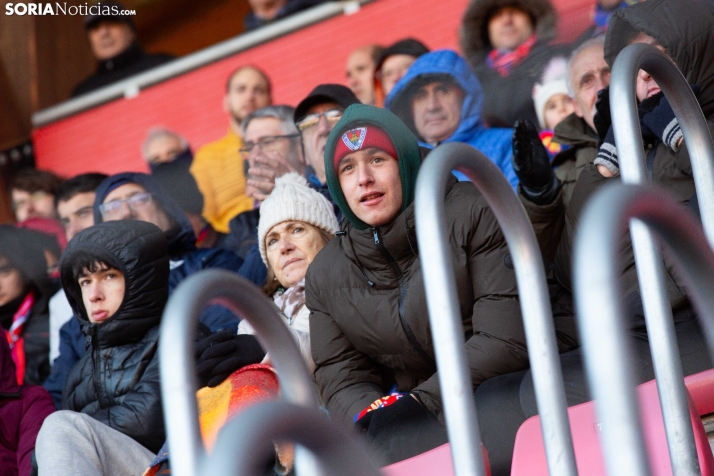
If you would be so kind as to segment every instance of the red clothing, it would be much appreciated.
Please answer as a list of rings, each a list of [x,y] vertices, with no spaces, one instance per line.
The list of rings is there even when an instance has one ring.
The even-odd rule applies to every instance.
[[[16,371],[6,339],[0,339],[0,476],[28,476],[31,471],[31,454],[35,446],[35,440],[45,418],[54,411],[54,404],[49,394],[44,388],[37,386],[18,385],[16,379]]]

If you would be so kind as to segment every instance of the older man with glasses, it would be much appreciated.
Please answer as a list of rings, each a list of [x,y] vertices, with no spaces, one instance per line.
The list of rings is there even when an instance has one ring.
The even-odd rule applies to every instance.
[[[331,84],[321,84],[314,88],[299,104],[295,110],[294,117],[296,125],[301,134],[304,157],[308,166],[305,175],[311,187],[319,192],[333,204],[332,199],[327,188],[324,160],[324,152],[327,139],[335,124],[340,120],[345,109],[353,104],[360,104],[359,100],[351,90],[343,85]],[[336,213],[340,219],[339,209],[335,207]]]

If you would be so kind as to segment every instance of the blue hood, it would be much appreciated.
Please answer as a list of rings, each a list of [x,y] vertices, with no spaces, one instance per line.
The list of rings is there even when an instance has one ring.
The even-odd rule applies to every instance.
[[[151,193],[153,197],[170,218],[172,222],[172,228],[165,232],[168,243],[170,258],[175,259],[181,257],[186,253],[196,249],[195,245],[196,239],[193,229],[185,214],[180,207],[156,181],[150,175],[139,173],[120,173],[106,178],[97,189],[93,210],[95,223],[102,223],[103,221],[99,208],[110,191],[124,183],[135,183],[143,187],[147,192]]]
[[[498,166],[515,189],[518,181],[511,163],[512,147],[511,143],[512,129],[498,128],[488,128],[482,120],[481,114],[484,97],[480,83],[466,61],[453,50],[439,50],[420,56],[409,68],[405,76],[400,79],[385,100],[385,107],[394,113],[408,125],[412,131],[418,136],[412,117],[411,100],[417,88],[428,83],[431,77],[448,77],[463,90],[465,94],[462,106],[460,123],[452,135],[441,143],[462,142],[471,145],[486,155]],[[431,148],[432,146],[423,142],[420,137],[420,145]]]

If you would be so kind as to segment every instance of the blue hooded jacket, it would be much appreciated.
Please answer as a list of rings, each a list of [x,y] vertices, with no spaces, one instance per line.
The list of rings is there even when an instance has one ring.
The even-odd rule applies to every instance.
[[[410,67],[405,76],[400,79],[385,100],[385,107],[394,113],[407,124],[414,133],[419,137],[412,117],[411,100],[416,89],[431,82],[430,79],[447,76],[464,91],[465,95],[462,105],[460,123],[452,135],[441,143],[456,142],[467,143],[482,152],[498,166],[516,191],[518,180],[511,163],[512,149],[512,129],[500,128],[488,128],[482,120],[481,114],[484,97],[480,83],[464,59],[452,50],[439,50],[422,55]],[[461,180],[468,180],[465,175],[455,170],[454,174]],[[420,145],[431,148],[431,144],[425,143],[420,137]]]
[[[107,177],[97,189],[94,210],[95,223],[104,222],[98,208],[111,190],[126,183],[136,183],[149,192],[170,218],[174,226],[165,233],[168,243],[170,260],[169,293],[173,292],[176,286],[188,276],[203,269],[220,268],[238,272],[243,263],[242,259],[230,251],[222,249],[198,249],[195,245],[196,238],[192,227],[185,214],[179,206],[150,175],[138,173],[123,173]],[[65,381],[75,363],[85,355],[85,339],[77,319],[71,318],[60,330],[60,355],[54,362],[51,374],[43,385],[51,394],[56,405],[59,409]],[[206,307],[201,314],[200,321],[213,332],[223,329],[237,329],[240,319],[224,307],[215,305]]]

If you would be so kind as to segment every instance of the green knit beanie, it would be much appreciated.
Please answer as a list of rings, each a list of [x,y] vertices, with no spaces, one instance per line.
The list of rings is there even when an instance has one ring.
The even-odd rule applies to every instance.
[[[370,226],[358,218],[351,210],[342,191],[333,162],[337,141],[341,140],[342,135],[349,130],[362,126],[371,126],[381,129],[389,136],[396,150],[402,189],[402,203],[400,214],[413,202],[417,177],[421,161],[418,140],[405,124],[394,114],[384,109],[361,104],[355,104],[348,107],[340,120],[330,133],[325,149],[324,157],[327,182],[331,197],[341,210],[343,214],[354,227],[360,230],[364,230]]]

